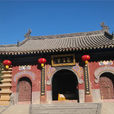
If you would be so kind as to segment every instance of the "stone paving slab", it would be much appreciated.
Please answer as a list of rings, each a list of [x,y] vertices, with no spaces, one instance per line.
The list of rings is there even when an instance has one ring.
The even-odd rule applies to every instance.
[[[33,105],[34,109],[34,112],[32,113],[30,111],[32,104],[31,106],[26,104],[25,105],[23,104],[17,104],[19,105],[4,106],[0,106],[0,114],[55,114],[59,113],[57,114],[64,114],[61,109],[61,111],[57,110],[56,113],[54,109],[53,111],[54,108],[57,108],[58,109],[60,105],[60,108],[64,108],[66,107],[68,108],[65,112],[65,114],[80,114],[80,112],[78,112],[74,109],[73,108],[71,113],[69,109],[68,106],[68,105],[64,107],[61,107],[62,104],[59,104],[59,106],[52,104],[49,106],[48,104],[42,105]],[[101,114],[114,114],[114,102],[109,102],[111,103],[102,103],[102,105]],[[47,108],[47,112],[46,110],[42,111],[39,110],[43,110],[41,109],[45,108],[43,109]],[[89,108],[91,107],[92,108],[92,106],[93,105],[88,104]],[[52,111],[50,111],[50,113],[48,111],[52,108]],[[85,112],[89,110],[87,110],[83,113],[85,114],[88,112]],[[95,109],[92,109],[93,111],[94,113],[95,111]],[[80,104],[77,104],[77,108],[79,108],[78,105]],[[91,114],[90,112],[87,113]],[[74,104],[70,105],[73,106],[73,105]],[[82,105],[81,103],[80,107]],[[86,103],[85,106],[87,105]],[[82,106],[82,108],[81,111],[83,108]],[[97,112],[95,113],[97,114]]]
[[[7,108],[7,110],[6,110],[1,113],[0,114],[29,114],[29,108],[30,106],[26,104],[24,105],[20,104],[22,105],[12,105]]]
[[[0,114],[6,110],[7,110],[8,106],[0,106]]]
[[[101,114],[114,114],[114,101],[113,103],[111,102],[109,103],[102,103],[102,105]]]

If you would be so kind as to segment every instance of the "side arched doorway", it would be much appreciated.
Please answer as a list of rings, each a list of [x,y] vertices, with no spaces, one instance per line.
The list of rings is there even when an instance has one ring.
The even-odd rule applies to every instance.
[[[64,95],[65,99],[68,100],[77,100],[79,103],[79,99],[78,86],[78,81],[76,76],[72,71],[64,69],[62,69],[55,73],[52,79],[52,100],[58,100],[58,95],[60,94]]]
[[[111,73],[103,73],[100,77],[100,81],[99,84],[100,82],[100,87],[101,99],[114,99],[114,75]]]
[[[31,103],[32,97],[32,83],[30,79],[26,77],[22,77],[24,78],[20,78],[18,82],[18,89],[17,87],[18,95],[18,102],[26,102]]]

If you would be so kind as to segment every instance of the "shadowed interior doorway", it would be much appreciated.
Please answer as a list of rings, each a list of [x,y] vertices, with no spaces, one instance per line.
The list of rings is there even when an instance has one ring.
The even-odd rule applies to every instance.
[[[54,100],[58,100],[58,94],[60,94],[64,95],[66,100],[77,100],[79,103],[79,98],[78,85],[78,81],[76,76],[72,71],[64,69],[62,69],[55,73],[52,79],[52,99]]]

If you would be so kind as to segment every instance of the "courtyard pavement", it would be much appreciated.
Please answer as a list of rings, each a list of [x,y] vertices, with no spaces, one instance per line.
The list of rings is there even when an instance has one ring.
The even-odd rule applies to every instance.
[[[19,104],[17,105],[13,105],[6,107],[0,107],[0,114],[31,114],[29,113],[30,109],[29,111],[30,105],[24,104],[26,105]]]
[[[109,102],[111,103],[102,103],[102,105],[101,114],[114,114],[114,102]]]
[[[0,114],[32,114],[30,113],[31,107],[31,106],[27,104],[23,105],[25,104],[18,104],[16,105],[4,106],[0,106]],[[101,114],[114,114],[114,102],[109,102],[111,103],[102,103],[102,105]]]

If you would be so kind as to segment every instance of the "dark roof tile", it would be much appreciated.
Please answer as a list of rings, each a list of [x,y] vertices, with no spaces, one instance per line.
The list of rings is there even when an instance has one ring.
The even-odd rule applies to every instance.
[[[39,53],[54,52],[74,50],[96,49],[101,48],[114,48],[114,40],[111,39],[112,36],[108,33],[106,33],[102,31],[96,31],[92,32],[77,33],[69,34],[58,35],[44,36],[30,36],[30,38],[27,38],[17,46],[18,45],[1,45],[0,48],[0,54],[9,54],[20,55],[24,53],[24,54],[31,53]]]

